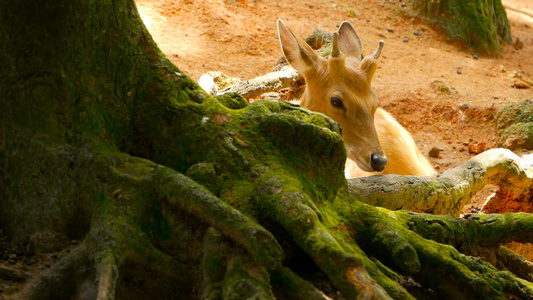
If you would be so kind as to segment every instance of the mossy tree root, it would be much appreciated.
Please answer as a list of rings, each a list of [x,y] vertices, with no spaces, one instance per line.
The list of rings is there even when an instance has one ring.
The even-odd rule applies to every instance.
[[[184,286],[191,286],[193,276],[187,267],[159,249],[155,247],[151,231],[145,224],[146,212],[155,199],[167,199],[173,204],[183,205],[183,209],[194,214],[219,230],[237,246],[231,245],[226,253],[233,253],[224,259],[228,264],[228,273],[224,278],[223,292],[225,298],[238,299],[240,294],[247,294],[254,283],[259,281],[256,274],[262,274],[262,284],[258,284],[255,295],[260,299],[272,299],[267,268],[271,270],[277,268],[283,256],[283,252],[272,235],[258,224],[212,195],[202,187],[181,174],[148,161],[122,154],[104,154],[96,157],[96,173],[100,175],[107,174],[100,180],[109,184],[102,186],[105,199],[96,209],[91,228],[84,241],[74,250],[59,260],[54,266],[35,277],[24,292],[24,298],[33,299],[61,299],[81,296],[97,299],[114,299],[120,274],[119,270],[126,264],[132,264],[164,277]],[[153,193],[146,199],[146,192],[140,192],[148,187]],[[211,228],[207,233],[218,230]],[[239,246],[248,251],[240,250]]]
[[[269,176],[259,185],[260,189],[259,196],[254,201],[262,207],[269,206],[263,210],[270,212],[269,216],[282,226],[289,234],[294,242],[309,255],[314,262],[329,278],[335,286],[347,299],[390,299],[391,294],[403,299],[409,298],[409,294],[397,283],[387,278],[378,269],[374,264],[355,243],[347,243],[344,238],[333,236],[328,225],[334,227],[338,225],[327,224],[328,220],[324,219],[319,207],[309,205],[312,201],[307,195],[299,192],[298,183]],[[373,274],[368,274],[369,269]]]
[[[451,216],[439,216],[400,211],[394,213],[400,221],[409,229],[428,239],[441,243],[452,245],[462,253],[481,257],[501,269],[506,269],[521,278],[532,281],[533,265],[524,259],[501,245],[512,241],[522,243],[530,242],[533,238],[533,215],[524,213],[512,213],[501,215],[468,215],[463,218],[455,218]]]
[[[158,194],[172,205],[176,204],[186,211],[193,214],[198,217],[203,221],[221,231],[225,236],[229,237],[237,244],[245,248],[259,264],[266,267],[271,270],[276,268],[280,263],[283,258],[283,252],[272,234],[248,217],[221,200],[215,196],[204,187],[187,177],[171,169],[161,166],[159,166],[154,177],[154,184],[156,185]]]
[[[533,240],[533,215],[526,213],[518,213],[479,215],[468,215],[463,218],[455,218],[451,216],[435,215],[415,213],[404,211],[397,211],[393,214],[408,228],[424,237],[435,241],[441,243],[452,245],[457,248],[464,249],[472,248],[477,246],[490,247],[496,248],[500,245],[513,241],[518,242],[529,242]]]
[[[465,205],[469,203],[477,192],[487,185],[492,184],[509,193],[519,195],[528,194],[533,185],[533,156],[529,155],[521,157],[506,149],[491,149],[474,157],[458,167],[445,171],[437,177],[424,177],[389,175],[381,175],[362,178],[348,179],[350,193],[362,201],[375,206],[379,206],[394,210],[402,209],[437,214],[448,214],[458,216]]]
[[[425,287],[430,288],[441,298],[448,299],[471,299],[478,297],[485,299],[506,299],[504,295],[513,295],[521,299],[531,299],[533,295],[533,284],[518,277],[509,272],[498,270],[491,265],[477,258],[464,255],[448,244],[439,243],[426,237],[432,237],[440,242],[450,242],[450,240],[444,241],[437,236],[444,231],[435,230],[431,224],[438,223],[437,218],[446,219],[449,223],[453,218],[449,216],[433,216],[404,212],[392,212],[385,209],[368,206],[362,203],[355,203],[353,212],[358,218],[353,218],[351,224],[358,233],[356,237],[358,244],[364,245],[365,252],[369,255],[374,255],[385,264],[406,275],[411,276]],[[424,216],[428,216],[423,232],[420,236],[412,223],[418,222],[421,229]],[[361,214],[366,211],[370,212],[364,218],[360,219]],[[431,275],[438,270],[439,276]],[[525,222],[524,227],[528,226],[530,222]],[[489,233],[491,229],[486,229],[485,234]],[[463,223],[460,219],[455,223]],[[417,216],[416,222],[413,216]]]

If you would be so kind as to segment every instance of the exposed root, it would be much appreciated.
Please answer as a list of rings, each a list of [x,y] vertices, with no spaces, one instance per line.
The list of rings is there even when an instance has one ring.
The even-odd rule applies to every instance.
[[[502,246],[497,249],[496,256],[497,261],[503,264],[507,270],[511,271],[512,273],[521,278],[528,281],[533,282],[533,263],[528,261],[523,257]]]
[[[97,267],[97,300],[111,300],[115,298],[116,283],[118,278],[118,264],[109,262],[107,259],[103,259]]]
[[[470,202],[475,193],[487,185],[492,184],[516,194],[525,194],[533,187],[533,169],[531,165],[533,161],[533,155],[519,157],[509,150],[505,149],[491,149],[476,156],[458,167],[446,171],[437,177],[424,177],[389,175],[381,175],[362,178],[348,179],[350,192],[361,201],[371,205],[384,207],[392,210],[405,209],[420,212],[426,212],[436,214],[448,214],[458,216],[464,206]]]
[[[366,271],[363,257],[364,253],[357,251],[349,245],[345,244],[332,236],[320,221],[317,212],[306,204],[311,201],[306,194],[290,191],[295,188],[290,184],[299,185],[295,182],[283,182],[281,186],[262,187],[262,195],[257,200],[261,206],[269,205],[273,218],[287,230],[296,244],[304,250],[314,261],[317,266],[325,273],[344,296],[350,299],[361,297],[371,299],[389,299],[388,294]],[[272,183],[271,179],[265,180]]]
[[[179,205],[185,210],[193,214],[198,217],[203,221],[219,230],[226,236],[230,238],[236,243],[246,249],[258,263],[270,269],[275,269],[280,263],[283,258],[283,252],[273,235],[251,219],[213,195],[202,186],[185,176],[165,167],[160,167],[154,177],[160,196],[166,198],[169,203]]]
[[[397,269],[402,270],[402,273],[410,275],[425,286],[434,290],[440,298],[453,299],[471,299],[477,297],[485,299],[505,299],[504,294],[511,294],[523,299],[530,299],[533,295],[533,284],[523,280],[509,273],[496,270],[493,266],[477,258],[463,255],[451,246],[426,239],[405,227],[410,222],[405,220],[404,216],[418,215],[420,219],[428,215],[400,212],[390,212],[384,209],[378,209],[380,213],[372,213],[373,217],[364,218],[365,225],[359,229],[365,228],[358,239],[368,252],[375,253],[377,257]],[[364,208],[364,204],[357,204],[353,211],[359,214],[364,210],[377,210],[371,207]],[[432,232],[432,236],[436,238],[439,232],[427,227],[425,232]],[[452,218],[448,216],[430,216],[433,221],[438,218]],[[440,273],[438,277],[430,275],[436,270]],[[401,218],[389,218],[393,214]],[[352,225],[357,226],[357,218]]]
[[[27,272],[15,269],[9,268],[4,266],[0,266],[0,279],[11,281],[23,282],[28,280],[30,276]]]
[[[245,252],[238,248],[229,244],[221,234],[213,228],[208,228],[204,240],[204,254],[202,265],[204,281],[202,295],[202,299],[272,299],[271,290],[268,271],[253,262]]]
[[[406,227],[426,238],[442,243],[453,245],[460,248],[471,248],[479,246],[486,247],[500,247],[498,246],[512,241],[519,242],[529,242],[533,240],[533,215],[525,213],[512,213],[501,215],[496,214],[492,215],[470,215],[464,218],[455,218],[451,216],[439,216],[424,214],[413,213],[402,211],[393,212]]]
[[[265,93],[276,91],[282,88],[290,86],[298,79],[298,72],[291,67],[288,66],[279,71],[272,72],[238,84],[230,86],[216,93],[219,95],[230,93],[237,93],[248,99],[258,97]]]
[[[322,292],[307,281],[301,278],[290,270],[289,268],[281,267],[273,271],[271,281],[277,298],[283,299],[306,300],[327,300],[331,299]]]
[[[23,293],[23,298],[32,300],[63,299],[69,299],[73,296],[80,298],[82,296],[96,298],[96,291],[94,287],[82,285],[87,277],[94,276],[94,270],[90,266],[91,264],[87,258],[85,246],[80,245],[58,261],[50,268],[37,275],[31,280]]]

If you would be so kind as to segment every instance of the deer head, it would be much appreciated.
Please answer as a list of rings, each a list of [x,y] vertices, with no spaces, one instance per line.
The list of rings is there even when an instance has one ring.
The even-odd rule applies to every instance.
[[[287,60],[304,78],[306,82],[306,87],[301,100],[301,105],[307,109],[325,114],[339,123],[342,129],[342,133],[349,158],[355,161],[362,170],[370,172],[375,171],[382,171],[387,163],[387,159],[380,145],[374,124],[374,115],[379,103],[377,96],[371,88],[371,82],[377,67],[377,61],[383,45],[382,40],[373,55],[364,57],[361,61],[362,46],[359,37],[349,22],[343,22],[333,36],[331,56],[327,59],[320,56],[304,41],[300,38],[295,36],[282,21],[278,20],[278,31],[282,50]]]

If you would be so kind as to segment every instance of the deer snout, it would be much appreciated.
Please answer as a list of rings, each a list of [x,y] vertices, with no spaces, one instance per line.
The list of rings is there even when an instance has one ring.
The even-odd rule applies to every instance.
[[[379,172],[379,171],[383,171],[387,163],[387,157],[383,154],[382,154],[375,152],[376,153],[372,153],[370,159],[370,163],[373,170]]]

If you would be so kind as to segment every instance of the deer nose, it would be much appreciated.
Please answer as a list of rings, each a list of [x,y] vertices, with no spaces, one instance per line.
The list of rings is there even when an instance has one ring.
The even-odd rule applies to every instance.
[[[371,161],[371,166],[374,171],[383,171],[387,163],[387,158],[385,155],[381,155],[377,153],[372,153],[371,156],[370,163]]]

